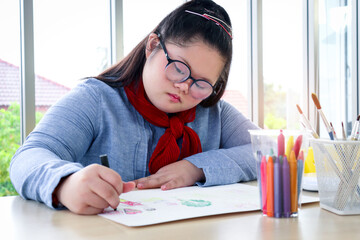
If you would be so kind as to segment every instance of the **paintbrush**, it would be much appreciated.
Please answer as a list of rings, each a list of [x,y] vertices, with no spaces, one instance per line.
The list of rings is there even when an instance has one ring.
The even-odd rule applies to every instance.
[[[341,122],[342,128],[342,135],[344,140],[348,139],[347,138],[344,126],[343,122]]]
[[[350,136],[350,140],[358,140],[359,136],[359,126],[360,116],[359,114],[356,120]]]
[[[334,128],[332,122],[330,122],[330,124],[333,134],[335,140],[337,140],[337,136]]]
[[[312,98],[315,105],[318,111],[318,112],[322,119],[324,123],[328,133],[331,140],[334,140],[334,135],[332,129],[323,112],[321,108],[321,106],[317,96],[315,93],[312,93]]]
[[[299,105],[297,103],[296,105],[298,110],[303,121],[302,121],[304,124],[305,128],[309,130],[314,138],[319,138],[318,134],[316,132],[311,125],[309,121],[303,113]]]

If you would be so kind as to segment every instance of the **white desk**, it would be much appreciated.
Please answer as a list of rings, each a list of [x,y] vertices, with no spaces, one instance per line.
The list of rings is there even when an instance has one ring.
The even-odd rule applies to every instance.
[[[159,240],[164,239],[168,240],[203,239],[209,240],[216,239],[242,239],[246,240],[255,239],[335,239],[345,240],[350,239],[360,239],[360,216],[339,216],[320,208],[318,203],[307,204],[302,206],[298,218],[280,219],[265,217],[259,212],[236,213],[191,219],[143,227],[127,227],[98,216],[82,216],[74,214],[66,210],[62,211],[56,211],[34,201],[27,201],[18,196],[14,197],[0,197],[0,239],[44,239],[48,240],[63,239],[67,240],[86,239],[133,239],[139,240],[154,239]]]

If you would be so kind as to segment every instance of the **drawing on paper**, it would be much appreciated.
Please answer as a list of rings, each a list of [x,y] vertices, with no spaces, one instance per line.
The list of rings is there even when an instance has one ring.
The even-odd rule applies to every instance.
[[[210,201],[200,200],[195,200],[192,199],[188,200],[180,200],[182,205],[188,206],[191,207],[204,207],[212,205]]]
[[[220,214],[236,212],[259,210],[260,203],[259,192],[257,187],[250,186],[242,184],[231,184],[222,186],[208,187],[204,188],[195,186],[165,191],[158,189],[153,189],[137,191],[133,191],[126,193],[120,195],[120,203],[118,207],[118,211],[109,208],[99,215],[106,218],[128,226],[142,226],[183,219]],[[318,201],[318,198],[309,198],[306,202]]]
[[[142,205],[141,203],[130,201],[120,198],[120,204],[122,205],[133,206],[137,206]]]
[[[132,215],[142,213],[142,211],[141,210],[126,208],[125,208],[122,210],[126,213],[124,214],[131,214]]]
[[[142,200],[137,202],[128,200],[123,198],[120,198],[120,203],[118,207],[118,210],[123,211],[127,214],[136,214],[141,213],[144,211],[154,211],[159,207],[166,207],[177,206],[181,205],[189,207],[204,207],[211,206],[211,201],[209,201],[201,199],[171,199],[173,200],[158,198],[154,198]],[[135,208],[129,208],[131,207],[137,207]],[[143,210],[138,210],[141,209]]]

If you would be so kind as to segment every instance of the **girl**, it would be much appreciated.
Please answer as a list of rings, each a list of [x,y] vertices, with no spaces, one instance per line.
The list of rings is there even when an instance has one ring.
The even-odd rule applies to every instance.
[[[123,60],[94,78],[90,78],[77,86],[66,96],[51,108],[13,157],[10,169],[10,175],[15,188],[22,197],[43,202],[50,207],[59,208],[63,206],[78,214],[98,214],[108,207],[116,208],[119,203],[119,195],[133,189],[160,188],[164,190],[194,185],[207,186],[233,183],[252,180],[256,177],[255,161],[253,158],[248,130],[258,128],[229,104],[220,100],[225,90],[232,56],[232,36],[229,16],[223,8],[211,1],[196,0],[187,2],[172,12]],[[99,155],[108,154],[110,168],[100,165]]]

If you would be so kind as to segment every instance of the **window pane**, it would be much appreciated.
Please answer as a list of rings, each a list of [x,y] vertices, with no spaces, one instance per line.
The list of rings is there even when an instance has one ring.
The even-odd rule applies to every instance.
[[[350,42],[351,38],[351,1],[327,0],[319,1],[319,93],[319,99],[323,111],[326,116],[328,121],[332,123],[339,138],[342,137],[341,123],[342,121],[349,136],[351,132],[351,122],[356,119],[352,119],[352,113],[355,109],[352,105],[352,90],[351,65],[352,51]],[[328,138],[327,132],[322,120],[319,120],[320,126],[320,133],[321,137]]]
[[[264,114],[265,118],[264,122],[265,128],[276,129],[282,128],[295,129],[300,128],[299,123],[299,114],[296,105],[302,103],[301,99],[303,90],[303,38],[303,9],[301,0],[263,0],[263,66],[264,88]]]
[[[75,1],[69,0],[54,1],[40,0],[34,0],[34,45],[36,84],[35,82],[36,94],[36,108],[37,112],[44,112],[54,103],[85,77],[94,76],[102,72],[105,68],[109,66],[110,48],[110,16],[109,1],[95,0],[79,0]]]
[[[230,103],[243,114],[248,117],[250,112],[248,109],[249,105],[248,100],[248,63],[249,59],[248,54],[249,49],[248,48],[248,15],[247,8],[248,1],[219,0],[215,1],[215,2],[221,5],[228,13],[232,22],[233,38],[233,53],[232,66],[231,66],[227,89],[223,97],[224,100]]]
[[[20,80],[19,70],[20,56],[19,25],[20,23],[19,16],[19,1],[7,0],[2,0],[0,3],[0,30],[1,34],[0,41],[0,147],[0,196],[17,194],[10,181],[9,176],[8,169],[10,161],[16,150],[20,144]]]
[[[124,15],[124,54],[126,55],[156,27],[164,17],[176,8],[185,2],[184,0],[174,0],[170,1],[166,0],[154,0],[150,1],[146,0],[123,0]]]

